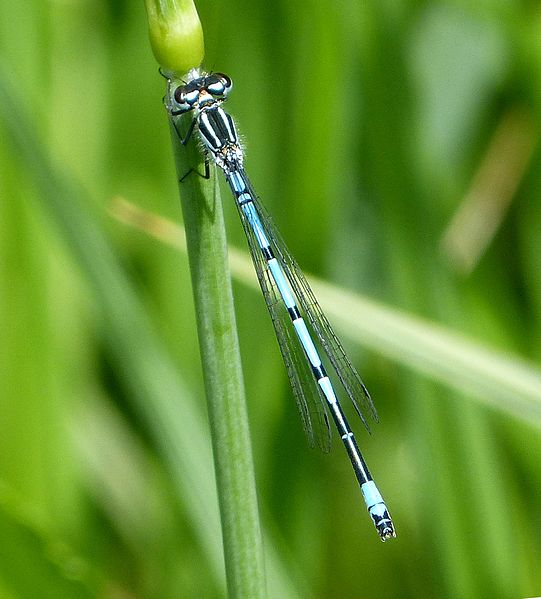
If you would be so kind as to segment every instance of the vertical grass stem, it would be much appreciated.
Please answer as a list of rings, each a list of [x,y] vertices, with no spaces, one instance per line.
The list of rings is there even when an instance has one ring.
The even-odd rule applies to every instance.
[[[266,596],[263,554],[259,523],[252,456],[230,277],[228,266],[227,247],[221,202],[215,172],[212,168],[210,180],[201,176],[205,169],[199,150],[191,140],[185,148],[181,143],[173,125],[171,129],[178,179],[182,179],[192,167],[195,171],[183,179],[180,186],[198,329],[198,333],[210,422],[221,518],[229,597],[252,599]]]

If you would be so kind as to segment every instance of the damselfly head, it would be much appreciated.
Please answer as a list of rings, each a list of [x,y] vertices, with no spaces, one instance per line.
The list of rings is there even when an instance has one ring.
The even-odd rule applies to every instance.
[[[176,105],[175,110],[185,112],[211,104],[215,102],[224,100],[232,89],[232,81],[227,75],[220,73],[215,73],[196,78],[183,85],[177,87],[174,91],[173,98]]]

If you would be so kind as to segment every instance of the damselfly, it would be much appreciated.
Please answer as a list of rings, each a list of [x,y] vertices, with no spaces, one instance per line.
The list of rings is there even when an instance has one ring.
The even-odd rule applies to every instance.
[[[196,130],[208,157],[222,170],[235,198],[261,288],[274,325],[275,331],[307,435],[312,445],[316,443],[325,451],[329,451],[331,436],[328,415],[330,413],[350,459],[370,515],[382,540],[395,536],[395,529],[387,508],[365,462],[309,331],[313,330],[361,420],[368,430],[368,425],[360,405],[377,421],[377,415],[369,394],[316,300],[313,293],[299,267],[289,252],[279,233],[255,194],[243,166],[244,156],[233,119],[221,106],[232,89],[231,78],[221,73],[206,74],[193,69],[185,80],[168,79],[165,105],[176,126],[176,117],[192,112],[193,116],[185,136],[179,135],[184,145]]]

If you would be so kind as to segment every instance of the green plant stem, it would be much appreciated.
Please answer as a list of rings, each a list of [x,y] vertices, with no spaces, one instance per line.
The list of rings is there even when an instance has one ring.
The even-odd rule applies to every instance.
[[[185,148],[181,143],[175,129],[171,127],[177,173],[180,180],[192,168],[198,170],[184,178],[180,184],[182,209],[184,217],[198,332],[211,432],[222,528],[227,582],[230,597],[252,599],[266,596],[264,566],[251,447],[230,276],[228,268],[227,247],[221,202],[214,168],[208,181],[197,174],[205,172],[200,153],[192,139]]]
[[[145,0],[147,12],[150,40],[153,52],[157,61],[165,70],[182,74],[200,65],[204,55],[204,46],[203,33],[195,5],[192,0]]]

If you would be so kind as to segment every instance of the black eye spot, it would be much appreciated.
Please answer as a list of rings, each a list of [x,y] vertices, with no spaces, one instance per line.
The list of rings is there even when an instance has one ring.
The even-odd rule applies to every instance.
[[[232,86],[232,81],[230,77],[222,73],[216,73],[216,76],[221,80],[225,90],[229,90]]]
[[[184,97],[184,86],[180,86],[175,89],[174,93],[174,97],[175,101],[179,104],[181,104],[185,102]]]

